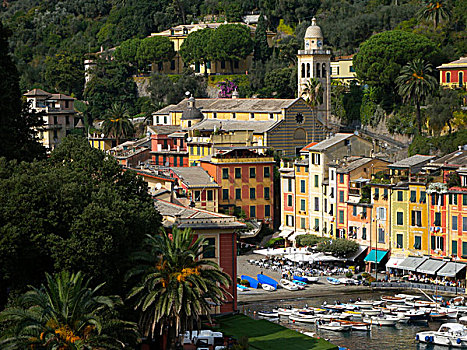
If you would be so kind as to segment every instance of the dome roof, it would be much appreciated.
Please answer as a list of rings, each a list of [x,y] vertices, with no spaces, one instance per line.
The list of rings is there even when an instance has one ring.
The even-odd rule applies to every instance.
[[[320,27],[316,25],[316,20],[314,17],[312,20],[312,25],[307,28],[306,31],[304,38],[306,39],[313,38],[323,38],[323,35]]]
[[[196,107],[195,103],[195,99],[192,95],[188,100],[187,106],[185,110],[183,110],[181,119],[184,120],[195,120],[199,119],[200,121],[204,117],[201,111],[197,108]]]

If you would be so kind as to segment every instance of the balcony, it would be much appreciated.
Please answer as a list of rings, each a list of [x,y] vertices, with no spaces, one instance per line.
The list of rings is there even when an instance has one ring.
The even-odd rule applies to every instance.
[[[40,129],[45,131],[48,130],[58,130],[62,129],[62,124],[46,124],[42,126],[41,125]]]
[[[331,50],[315,49],[311,50],[299,50],[298,53],[300,55],[331,55]]]

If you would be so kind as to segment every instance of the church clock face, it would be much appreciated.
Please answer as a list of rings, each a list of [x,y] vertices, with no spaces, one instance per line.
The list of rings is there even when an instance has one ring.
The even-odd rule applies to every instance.
[[[322,47],[322,41],[320,40],[317,41],[317,46],[320,47]]]
[[[304,120],[304,117],[302,113],[297,113],[295,117],[297,124],[303,124]]]
[[[305,41],[305,48],[308,49],[309,49],[310,45],[309,41]]]

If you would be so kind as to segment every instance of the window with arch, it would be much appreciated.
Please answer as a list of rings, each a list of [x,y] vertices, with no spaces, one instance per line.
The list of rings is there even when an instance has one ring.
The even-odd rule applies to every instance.
[[[307,77],[310,77],[310,63],[307,63],[306,74]]]
[[[326,63],[322,63],[322,77],[326,77]]]
[[[320,64],[318,63],[316,63],[316,77],[319,78],[320,78]]]
[[[458,85],[459,87],[463,87],[464,74],[463,72],[459,72],[458,75]]]
[[[306,69],[305,67],[305,63],[302,63],[301,68],[301,77],[304,78],[305,78],[305,73]]]
[[[450,72],[446,72],[446,83],[450,83],[451,81],[451,74]]]

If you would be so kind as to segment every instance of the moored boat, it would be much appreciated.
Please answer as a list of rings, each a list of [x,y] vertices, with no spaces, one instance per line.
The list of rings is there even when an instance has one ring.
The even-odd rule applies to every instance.
[[[437,331],[428,331],[420,332],[416,334],[416,340],[420,342],[446,346],[452,347],[456,348],[467,349],[467,332],[466,328],[462,325],[458,323],[443,323]]]
[[[299,289],[297,285],[294,283],[290,281],[285,279],[281,279],[280,281],[280,285],[285,289],[292,291],[295,291]]]
[[[275,318],[279,317],[279,313],[276,311],[258,311],[257,314],[258,316],[267,317]]]
[[[319,277],[315,276],[306,276],[305,278],[307,279],[309,283],[317,283],[319,281]]]
[[[273,286],[268,284],[261,284],[262,289],[268,291],[274,291],[277,289]]]
[[[321,322],[323,321],[319,321],[316,323],[316,327],[320,329],[335,331],[343,332],[344,331],[350,331],[352,327],[351,325],[347,324],[342,324],[339,322],[334,321],[327,323]]]
[[[328,283],[335,285],[338,285],[342,283],[337,279],[332,277],[331,277],[327,277],[326,279]]]
[[[247,287],[239,284],[237,284],[237,291],[243,292],[251,290]]]
[[[406,299],[402,297],[388,296],[381,296],[381,300],[383,301],[395,303],[404,303]]]
[[[391,316],[385,315],[387,316],[379,316],[365,317],[363,318],[363,322],[374,324],[376,324],[380,326],[395,326],[398,321],[398,317]]]

